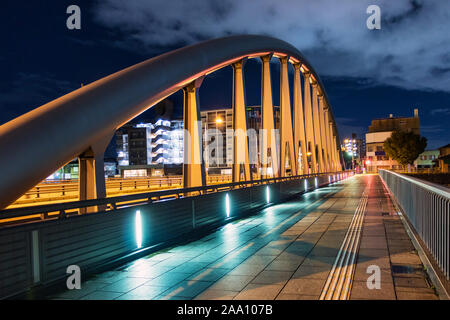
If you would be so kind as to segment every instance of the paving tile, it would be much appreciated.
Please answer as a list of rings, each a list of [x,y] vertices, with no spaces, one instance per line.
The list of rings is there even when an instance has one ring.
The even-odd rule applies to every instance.
[[[291,260],[280,260],[276,259],[271,263],[267,266],[265,270],[280,271],[292,271],[292,272],[296,271],[303,261],[303,257],[299,258],[301,259]]]
[[[413,292],[397,292],[397,299],[400,300],[439,300],[439,299],[436,295],[436,294],[427,293]]]
[[[207,263],[195,262],[187,262],[171,270],[173,272],[188,273],[192,273],[190,274],[197,272],[202,269],[206,267]]]
[[[317,300],[319,299],[319,295],[307,295],[291,294],[281,293],[277,296],[276,300]]]
[[[217,290],[237,291],[241,291],[254,277],[255,276],[233,275],[226,275],[214,284],[210,289]]]
[[[292,272],[288,271],[277,271],[265,270],[260,273],[256,278],[251,281],[251,283],[260,284],[285,284],[292,276]]]
[[[333,257],[320,257],[314,256],[316,257],[307,257],[301,265],[303,267],[310,266],[314,267],[319,266],[328,267],[332,267],[335,261],[335,258]]]
[[[179,297],[184,297],[187,299],[191,299],[198,295],[213,284],[213,282],[201,281],[196,281],[190,280],[181,282],[175,286],[166,291],[161,295],[161,299],[162,299],[174,296]]]
[[[367,281],[368,278],[372,275],[373,275],[373,272],[367,273],[367,267],[357,265],[355,269],[354,277],[354,281]],[[390,268],[380,268],[380,281],[383,282],[388,282],[392,283],[393,282],[392,273]]]
[[[245,264],[249,264],[256,265],[266,266],[272,262],[275,258],[274,256],[270,256],[264,255],[266,256],[256,255],[251,256],[251,257],[244,261]]]
[[[122,272],[128,277],[139,277],[140,274],[142,278],[152,279],[157,277],[174,269],[173,267],[163,266],[154,265],[148,267],[144,269],[140,269],[137,271],[131,270],[127,272]]]
[[[68,299],[75,300],[87,295],[95,291],[99,290],[108,285],[107,283],[95,281],[94,280],[91,280],[81,283],[81,289],[74,289],[70,290],[65,288],[66,289],[62,290],[58,293],[49,297],[51,299]]]
[[[381,289],[368,289],[366,281],[353,281],[350,295],[350,299],[353,300],[367,299],[374,300],[395,300],[396,296],[392,282],[381,282]]]
[[[229,275],[234,275],[255,276],[261,272],[266,267],[263,265],[255,265],[248,263],[242,263],[234,269],[229,272]]]
[[[290,279],[283,289],[282,293],[292,294],[309,295],[320,295],[321,292],[325,284],[326,279],[301,278],[303,279]]]
[[[166,273],[155,278],[147,281],[145,285],[161,287],[165,287],[166,288],[171,287],[186,279],[193,274],[191,273],[166,272],[168,273]]]
[[[102,288],[102,291],[107,291],[125,293],[145,283],[150,280],[143,278],[124,278],[116,282],[108,285]]]
[[[159,295],[168,290],[168,288],[166,287],[161,287],[145,285],[142,285],[128,292],[123,296],[118,296],[120,297],[116,298],[121,300],[126,298],[128,300],[143,300],[141,299],[149,300],[154,298]],[[135,297],[135,299],[132,298]]]
[[[103,282],[109,284],[116,282],[119,280],[127,277],[127,272],[117,271],[108,271],[95,276],[91,279],[99,282]]]
[[[123,293],[118,292],[102,291],[95,291],[81,298],[81,300],[113,300],[116,298],[117,298],[123,294]]]
[[[422,265],[422,263],[418,255],[414,252],[403,252],[399,253],[395,253],[390,255],[390,257],[392,264],[407,265]]]
[[[239,258],[236,258],[232,259],[222,259],[213,263],[208,265],[207,267],[210,268],[217,268],[226,269],[230,270],[233,269],[239,265],[245,260],[240,258]]]
[[[231,300],[240,292],[236,291],[218,290],[216,290],[206,289],[206,290],[197,296],[196,296],[194,300]]]
[[[380,249],[384,249],[387,247],[387,243],[385,237],[368,236],[364,237],[364,235],[361,239],[361,243],[360,248],[365,248]]]
[[[193,274],[187,278],[187,280],[208,281],[217,281],[230,271],[229,269],[213,268],[207,268]]]
[[[306,278],[317,279],[327,279],[332,268],[332,266],[307,266],[301,265],[298,269],[293,275],[292,278],[295,279],[302,279]]]
[[[404,277],[394,277],[394,283],[396,287],[402,287],[421,288],[429,288],[429,284],[425,278],[413,277],[408,277],[402,276]]]
[[[259,284],[249,283],[236,297],[235,295],[234,300],[274,300],[283,287],[283,285],[275,285]]]

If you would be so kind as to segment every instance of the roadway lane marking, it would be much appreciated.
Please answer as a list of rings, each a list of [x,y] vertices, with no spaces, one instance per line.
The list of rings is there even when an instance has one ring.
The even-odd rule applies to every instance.
[[[368,200],[368,188],[366,187],[360,200],[339,251],[321,294],[319,300],[348,300],[350,291],[350,287],[352,283],[355,267],[356,257],[358,253],[363,221]]]

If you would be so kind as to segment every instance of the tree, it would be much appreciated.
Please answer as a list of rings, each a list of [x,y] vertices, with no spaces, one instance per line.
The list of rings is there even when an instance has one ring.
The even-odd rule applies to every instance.
[[[391,136],[384,143],[384,149],[387,155],[404,167],[409,164],[412,164],[425,149],[427,145],[427,139],[416,134],[412,132],[394,131]]]

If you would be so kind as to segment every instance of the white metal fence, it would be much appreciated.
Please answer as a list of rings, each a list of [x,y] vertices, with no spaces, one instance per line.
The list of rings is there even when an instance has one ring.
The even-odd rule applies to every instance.
[[[390,171],[380,170],[379,174],[394,196],[407,217],[443,272],[448,281],[450,277],[450,245],[449,241],[450,227],[450,193],[448,188]]]

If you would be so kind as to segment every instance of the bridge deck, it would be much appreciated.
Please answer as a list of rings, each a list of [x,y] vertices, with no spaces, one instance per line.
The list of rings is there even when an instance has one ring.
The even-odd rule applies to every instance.
[[[260,214],[231,223],[201,239],[171,248],[134,261],[122,267],[95,275],[83,283],[81,290],[64,290],[53,292],[41,298],[52,299],[299,299],[319,299],[327,286],[327,281],[332,284],[334,279],[329,274],[338,275],[340,270],[344,276],[336,279],[335,291],[339,289],[349,276],[349,299],[438,299],[428,280],[421,262],[401,222],[384,190],[380,178],[374,174],[352,178],[340,183],[308,193],[294,200],[265,209]],[[345,257],[353,251],[349,249],[340,251],[343,241],[353,239],[356,244],[355,259],[353,263],[350,256],[344,273],[335,262],[338,256]],[[367,286],[367,268],[372,265],[379,266],[381,273],[381,288],[369,290]],[[366,215],[361,217],[362,227],[354,229],[353,238],[347,232],[359,213]]]

